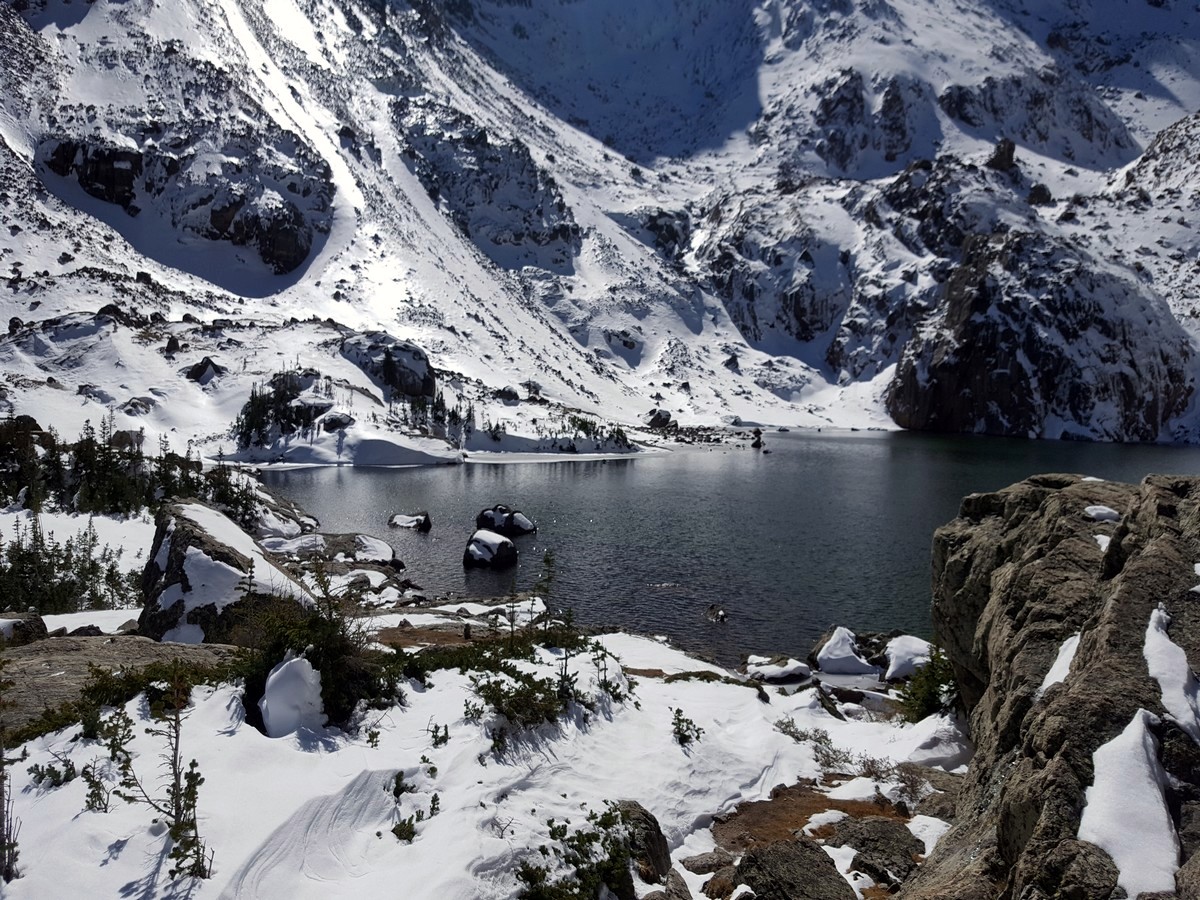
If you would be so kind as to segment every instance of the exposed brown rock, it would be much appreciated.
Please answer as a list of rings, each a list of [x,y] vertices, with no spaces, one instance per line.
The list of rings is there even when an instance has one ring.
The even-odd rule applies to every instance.
[[[1037,476],[997,492],[965,498],[959,518],[936,532],[933,549],[935,630],[959,681],[977,751],[957,801],[958,821],[902,892],[904,898],[986,900],[990,898],[1109,897],[1117,871],[1102,849],[1076,839],[1095,750],[1122,731],[1140,708],[1165,718],[1160,686],[1148,675],[1143,649],[1151,614],[1161,601],[1171,616],[1170,638],[1185,651],[1192,669],[1200,668],[1200,611],[1191,590],[1198,582],[1193,566],[1200,557],[1200,479],[1151,475],[1137,487],[1068,475]],[[1180,890],[1195,869],[1200,816],[1200,754],[1166,723],[1156,731],[1162,764],[1173,780],[1168,797],[1183,848]],[[1037,694],[1064,641],[1076,632],[1082,634],[1068,679]],[[1099,504],[1119,511],[1121,522],[1097,521],[1084,511]],[[1111,538],[1106,552],[1096,542],[1097,534]]]
[[[79,699],[83,687],[90,678],[89,667],[95,666],[107,671],[141,668],[154,663],[180,659],[192,664],[215,666],[232,658],[234,648],[224,645],[193,645],[164,644],[139,636],[114,635],[95,637],[63,637],[44,640],[19,647],[5,648],[4,657],[8,662],[4,675],[14,683],[6,692],[5,699],[13,705],[5,710],[5,726],[14,729],[30,724],[46,709],[52,710]]]

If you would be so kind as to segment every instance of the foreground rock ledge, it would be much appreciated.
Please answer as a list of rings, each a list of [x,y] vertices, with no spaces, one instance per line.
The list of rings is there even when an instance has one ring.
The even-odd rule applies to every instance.
[[[1166,713],[1159,684],[1150,676],[1144,651],[1150,618],[1161,602],[1172,618],[1168,637],[1185,652],[1189,669],[1200,667],[1200,599],[1192,590],[1200,580],[1193,566],[1200,561],[1200,478],[1150,476],[1138,486],[1090,480],[1070,475],[1041,475],[995,493],[970,495],[963,501],[959,518],[935,533],[933,549],[933,615],[935,632],[953,664],[969,715],[977,752],[958,799],[958,822],[902,892],[904,898],[1039,900],[1055,897],[1102,898],[1127,896],[1117,885],[1118,868],[1103,848],[1077,839],[1087,789],[1093,782],[1093,752],[1119,734],[1142,708],[1162,719],[1154,731],[1159,761],[1172,780],[1166,798],[1180,846],[1176,892],[1154,893],[1154,897],[1200,898],[1200,748]],[[1065,680],[1040,690],[1065,641],[1079,632],[1079,646]],[[1087,507],[1116,509],[1119,519],[1108,522]]]

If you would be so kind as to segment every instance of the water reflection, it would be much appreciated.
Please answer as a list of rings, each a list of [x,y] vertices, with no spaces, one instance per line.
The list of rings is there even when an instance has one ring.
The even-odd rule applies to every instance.
[[[497,595],[530,588],[539,577],[544,551],[552,548],[557,562],[551,602],[572,607],[580,620],[666,634],[686,647],[709,650],[729,662],[748,652],[781,651],[803,655],[823,630],[835,622],[872,630],[898,629],[928,635],[930,538],[934,529],[953,518],[965,493],[996,489],[1041,471],[1070,471],[1135,482],[1150,472],[1200,472],[1200,452],[1192,448],[1061,443],[877,433],[768,434],[769,455],[724,446],[635,459],[400,469],[329,469],[268,473],[263,480],[319,517],[325,531],[362,531],[390,541],[409,568],[409,576],[429,590],[470,595]],[[517,540],[522,562],[513,573],[464,572],[460,557],[478,511],[497,502],[522,509],[539,523],[539,534]],[[386,527],[391,514],[429,510],[434,528],[428,535]],[[708,623],[703,612],[714,601],[729,610],[726,624]]]

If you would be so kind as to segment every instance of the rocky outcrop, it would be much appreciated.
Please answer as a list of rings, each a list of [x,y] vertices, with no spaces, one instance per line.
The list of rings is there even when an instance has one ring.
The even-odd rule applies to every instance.
[[[123,635],[71,636],[42,640],[20,647],[6,647],[4,653],[7,664],[3,676],[13,683],[5,692],[4,725],[10,729],[18,729],[34,721],[46,710],[57,710],[67,703],[78,701],[85,685],[94,680],[93,672],[97,668],[106,672],[135,670],[154,664],[180,660],[190,666],[216,666],[232,661],[235,648],[224,645],[188,646],[160,643],[144,637]]]
[[[333,188],[329,168],[293,135],[278,135],[268,128],[269,133],[243,136],[249,146],[243,159],[235,159],[236,138],[224,146],[220,164],[214,165],[215,155],[193,135],[171,143],[171,151],[160,148],[157,140],[143,142],[141,133],[112,140],[62,134],[43,140],[37,154],[44,173],[74,181],[92,198],[121,207],[131,217],[151,208],[164,216],[171,226],[200,238],[252,247],[276,275],[292,272],[308,259],[316,234],[328,232]],[[264,151],[273,139],[290,148],[294,160]]]
[[[1051,66],[998,78],[990,75],[975,85],[950,85],[943,90],[937,101],[943,112],[969,128],[1004,135],[1059,158],[1089,164],[1118,164],[1132,158],[1139,146],[1120,118],[1085,85],[1063,71]]]
[[[852,868],[869,876],[878,884],[893,889],[901,884],[918,866],[917,860],[924,854],[925,846],[901,821],[880,816],[859,818],[849,817],[834,825],[834,833],[826,841],[827,845],[835,847],[852,847],[856,851],[851,863]]]
[[[205,356],[202,360],[192,365],[186,370],[185,375],[189,380],[205,385],[226,372],[227,368],[213,361],[210,356]]]
[[[493,132],[467,114],[427,98],[400,98],[394,103],[394,122],[405,144],[405,159],[432,199],[444,206],[457,228],[497,265],[514,270],[530,264],[569,274],[581,247],[581,232],[555,178],[535,161],[528,147],[518,139]]]
[[[941,309],[907,344],[886,397],[887,410],[901,427],[921,430],[1067,438],[1152,441],[1186,408],[1192,393],[1190,370],[1193,352],[1185,333],[1163,304],[1140,292],[1138,286],[1040,233],[1009,231],[968,237],[963,243],[961,261],[946,281]],[[1138,348],[1151,344],[1157,348],[1156,354],[1142,355]]]
[[[641,879],[648,883],[660,883],[666,879],[672,866],[669,846],[657,820],[646,808],[636,801],[625,800],[617,803],[616,807],[627,830],[631,859]]]
[[[48,634],[47,627],[41,616],[34,613],[30,613],[10,618],[0,614],[0,647],[14,647],[28,644],[46,638]]]
[[[285,596],[307,606],[313,602],[309,592],[267,557],[250,536],[224,514],[197,501],[180,501],[163,505],[157,516],[155,539],[141,580],[145,606],[139,619],[139,633],[160,640],[191,643],[228,641],[238,616],[235,610],[244,610],[246,604]]]
[[[864,156],[871,154],[881,156],[885,162],[892,163],[910,151],[933,115],[934,100],[930,86],[906,76],[892,75],[876,91],[868,91],[863,75],[858,69],[845,68],[812,89],[818,99],[813,118],[821,136],[816,145],[816,153],[832,166],[844,172],[853,171]]]
[[[434,397],[436,390],[436,380],[426,352],[415,344],[395,338],[384,332],[352,333],[345,335],[341,345],[341,353],[383,384],[398,393],[410,397]]]
[[[963,502],[959,518],[934,534],[934,629],[955,671],[977,750],[957,800],[958,821],[901,894],[906,898],[1038,900],[1053,897],[1107,898],[1137,864],[1120,869],[1104,847],[1080,838],[1080,824],[1088,809],[1087,791],[1096,778],[1096,752],[1138,721],[1148,722],[1145,743],[1162,775],[1163,828],[1175,831],[1181,886],[1200,858],[1200,749],[1191,735],[1200,735],[1195,709],[1177,703],[1150,646],[1174,644],[1175,676],[1185,687],[1200,664],[1200,614],[1194,596],[1200,552],[1200,479],[1151,475],[1139,487],[1065,475],[1042,475],[994,493],[970,495]],[[1072,658],[1068,639],[1079,638]]]
[[[749,850],[736,867],[733,884],[743,883],[749,886],[758,900],[854,900],[856,893],[838,871],[831,857],[814,840],[800,837],[790,841],[780,841]]]

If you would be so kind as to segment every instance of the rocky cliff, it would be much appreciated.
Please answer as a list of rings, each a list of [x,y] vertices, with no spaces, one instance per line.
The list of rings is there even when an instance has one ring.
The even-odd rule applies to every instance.
[[[963,502],[959,518],[935,533],[933,553],[934,628],[954,668],[978,750],[958,801],[958,822],[903,893],[906,898],[1088,898],[1200,896],[1200,732],[1193,670],[1200,662],[1200,611],[1195,598],[1200,547],[1200,478],[1150,476],[1137,487],[1068,475],[1041,475],[995,493],[969,495]]]

